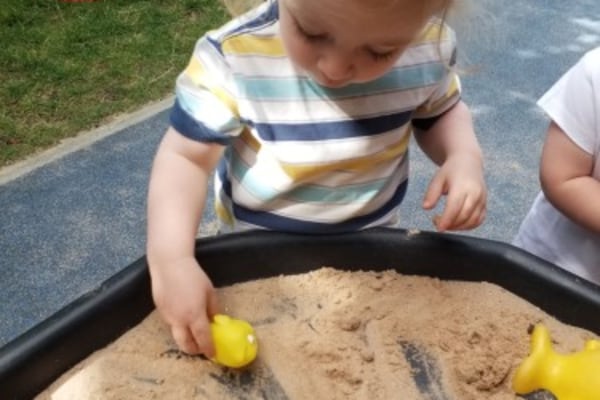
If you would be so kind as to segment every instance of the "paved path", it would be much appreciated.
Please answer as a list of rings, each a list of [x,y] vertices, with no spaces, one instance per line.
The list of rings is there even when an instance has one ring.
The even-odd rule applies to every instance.
[[[127,124],[118,125],[115,134],[108,134],[106,130],[87,135],[71,145],[45,156],[0,173],[0,346],[97,285],[144,254],[146,186],[150,164],[157,144],[167,125],[168,109],[141,118],[135,115]],[[535,106],[535,101],[584,51],[600,44],[600,3],[596,0],[561,1],[535,1],[515,0],[507,7],[507,2],[491,2],[489,14],[472,27],[470,40],[463,44],[462,51],[480,69],[464,76],[465,99],[472,107],[480,139],[486,155],[487,175],[490,193],[489,214],[486,225],[468,234],[495,240],[511,241],[538,188],[537,167],[546,120]],[[402,211],[403,226],[408,228],[431,229],[430,215],[420,210],[420,199],[431,173],[429,162],[414,148],[410,190]],[[486,40],[478,39],[491,30],[494,34]],[[210,222],[214,216],[207,210],[206,220]]]

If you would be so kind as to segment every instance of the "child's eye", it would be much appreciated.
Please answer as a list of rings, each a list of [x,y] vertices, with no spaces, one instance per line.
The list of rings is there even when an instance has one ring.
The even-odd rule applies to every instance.
[[[308,41],[313,42],[319,42],[324,41],[328,39],[328,36],[325,34],[316,34],[310,33],[305,30],[297,23],[295,24],[297,29],[297,30],[302,37]]]
[[[388,61],[393,58],[393,57],[396,53],[396,51],[389,51],[381,53],[382,52],[377,52],[372,50],[368,50],[368,51],[372,58],[376,61]]]

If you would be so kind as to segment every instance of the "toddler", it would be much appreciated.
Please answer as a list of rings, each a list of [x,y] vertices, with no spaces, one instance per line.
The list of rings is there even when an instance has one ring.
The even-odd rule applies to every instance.
[[[214,171],[216,206],[221,232],[262,229],[312,234],[349,232],[376,226],[396,226],[399,207],[408,186],[408,148],[412,133],[425,153],[439,166],[424,196],[423,207],[430,210],[445,196],[444,210],[433,220],[439,231],[473,229],[484,220],[487,194],[483,176],[482,155],[475,135],[469,109],[461,100],[460,80],[453,69],[456,54],[454,34],[444,21],[454,1],[450,0],[270,0],[198,40],[189,64],[176,81],[176,100],[170,116],[171,125],[157,150],[149,186],[147,251],[154,300],[161,315],[170,326],[174,339],[182,351],[212,356],[214,349],[210,337],[209,320],[218,310],[214,288],[194,257],[194,244],[207,193],[207,184]]]
[[[600,47],[590,51],[546,92],[538,103],[551,119],[542,152],[540,167],[541,190],[521,225],[514,244],[571,272],[590,281],[600,284]]]

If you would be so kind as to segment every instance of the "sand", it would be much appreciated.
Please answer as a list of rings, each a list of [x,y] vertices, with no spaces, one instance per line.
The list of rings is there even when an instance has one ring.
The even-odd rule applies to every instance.
[[[155,312],[110,345],[91,355],[61,377],[37,398],[57,400],[211,399],[390,399],[501,400],[518,398],[511,389],[510,382],[516,368],[529,351],[531,327],[540,321],[549,328],[556,350],[564,352],[580,351],[585,340],[595,337],[591,332],[561,323],[535,306],[494,284],[439,280],[434,278],[401,275],[394,271],[374,272],[347,272],[325,267],[302,275],[289,275],[243,283],[217,289],[223,313],[249,321],[255,328],[259,343],[259,357],[247,368],[236,370],[221,367],[200,356],[189,356],[177,350],[167,327]]]

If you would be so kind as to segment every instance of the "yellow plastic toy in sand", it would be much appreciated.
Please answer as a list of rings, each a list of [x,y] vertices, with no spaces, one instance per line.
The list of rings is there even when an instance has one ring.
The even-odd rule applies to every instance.
[[[517,394],[524,394],[543,389],[549,391],[559,400],[600,400],[600,340],[588,340],[583,350],[575,353],[563,355],[557,353],[553,350],[548,329],[539,323],[534,329],[531,340],[531,353],[518,368],[513,379],[513,388]]]
[[[251,363],[256,357],[258,349],[258,343],[253,327],[247,322],[239,319],[235,319],[223,314],[218,314],[213,317],[211,324],[211,331],[215,349],[215,356],[212,360],[227,367],[239,368]]]

